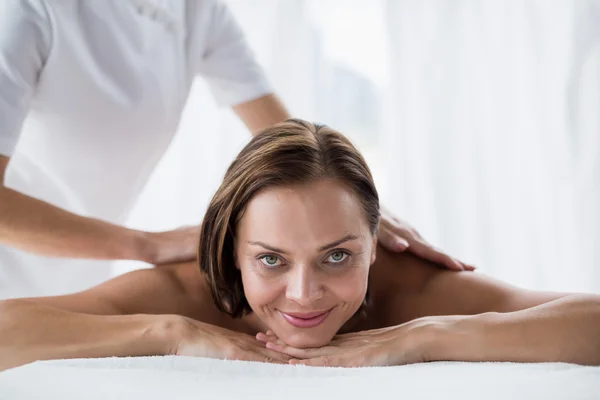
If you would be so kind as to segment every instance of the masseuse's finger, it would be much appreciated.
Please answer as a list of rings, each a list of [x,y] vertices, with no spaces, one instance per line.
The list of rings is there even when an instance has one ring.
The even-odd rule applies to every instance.
[[[441,250],[436,248],[424,240],[419,238],[420,239],[409,239],[410,246],[408,250],[409,251],[425,259],[443,265],[449,269],[453,270],[462,271],[460,270],[472,271],[477,268],[473,266],[460,261],[448,255]]]
[[[409,248],[409,242],[405,239],[392,231],[388,228],[382,225],[379,230],[378,237],[378,242],[384,247],[389,250],[394,251],[404,251]]]
[[[403,251],[407,250],[422,258],[432,261],[445,266],[449,269],[458,271],[467,270],[475,270],[473,266],[461,262],[436,249],[423,239],[421,235],[409,224],[405,221],[399,219],[384,210],[382,214],[378,235],[378,241],[387,249],[391,251]]]
[[[401,252],[407,250],[427,260],[441,264],[452,270],[464,270],[463,264],[429,245],[428,243],[413,235],[407,230],[387,224],[381,227],[379,231],[378,240],[382,245],[389,250]]]
[[[459,271],[469,269],[467,270],[472,270],[471,268],[446,254],[440,250],[432,246],[428,243],[422,240],[411,240],[410,243],[409,251],[422,258],[436,263],[441,264],[450,269]]]

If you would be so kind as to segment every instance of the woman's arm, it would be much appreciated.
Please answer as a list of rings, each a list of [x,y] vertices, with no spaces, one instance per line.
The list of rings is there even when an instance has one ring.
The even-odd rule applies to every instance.
[[[564,362],[593,365],[600,365],[600,295],[569,295],[564,297],[526,309],[505,313],[491,312],[470,316],[458,316],[426,317],[423,331],[425,358],[429,360],[542,362]],[[519,295],[515,293],[507,296]]]
[[[167,354],[170,348],[168,331],[176,321],[177,316],[161,315],[96,315],[72,312],[28,300],[17,299],[0,302],[0,371],[38,360],[97,357],[156,355]]]
[[[63,296],[0,301],[0,370],[18,366],[32,361],[52,359],[124,356],[162,355],[168,354],[266,362],[287,362],[289,357],[265,348],[251,336],[218,326],[224,321],[222,315],[216,308],[195,263],[164,266],[128,273],[84,292]]]
[[[547,362],[556,361],[600,365],[600,295],[544,292],[525,290],[499,281],[475,272],[450,273],[430,265],[423,265],[420,260],[410,261],[405,265],[412,280],[411,286],[398,296],[395,302],[396,310],[401,312],[401,322],[416,319],[412,324],[420,327],[414,331],[423,341],[426,359],[437,360]]]
[[[0,370],[37,360],[61,358],[150,355],[165,354],[173,347],[174,329],[180,327],[177,323],[183,320],[181,316],[202,319],[203,302],[198,269],[194,264],[181,264],[131,272],[83,292],[62,296],[0,301]]]

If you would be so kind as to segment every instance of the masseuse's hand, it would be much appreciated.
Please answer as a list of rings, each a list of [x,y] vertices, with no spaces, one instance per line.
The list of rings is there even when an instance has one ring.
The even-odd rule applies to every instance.
[[[144,261],[155,265],[174,263],[195,260],[197,257],[200,226],[191,226],[163,232],[150,232],[145,234],[144,249]]]
[[[298,349],[287,345],[280,340],[270,331],[257,334],[257,339],[265,344],[266,348],[291,356],[289,364],[296,364],[314,366],[357,367],[368,366],[384,366],[399,365],[429,361],[424,349],[427,347],[418,332],[420,327],[424,325],[423,321],[415,320],[403,325],[335,336],[329,344],[323,347],[315,348]]]
[[[388,250],[400,252],[405,251],[409,251],[422,258],[442,265],[449,269],[456,270],[473,270],[476,268],[471,265],[463,263],[448,255],[439,249],[434,247],[422,238],[420,234],[410,225],[406,222],[394,216],[387,210],[381,207],[381,217],[378,235],[378,242]]]
[[[169,353],[175,355],[201,357],[221,359],[251,361],[287,364],[291,357],[285,354],[268,349],[261,343],[257,341],[254,337],[190,319],[182,316],[170,329],[174,337]]]

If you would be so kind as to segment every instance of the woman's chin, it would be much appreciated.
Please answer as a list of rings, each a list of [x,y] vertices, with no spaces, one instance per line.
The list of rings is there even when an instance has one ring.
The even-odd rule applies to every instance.
[[[272,321],[275,323],[269,324],[272,330],[279,339],[289,346],[296,348],[316,348],[328,345],[348,318],[341,318],[336,313],[332,313],[328,318],[317,326],[307,328],[297,327],[285,322],[281,324],[282,320]]]

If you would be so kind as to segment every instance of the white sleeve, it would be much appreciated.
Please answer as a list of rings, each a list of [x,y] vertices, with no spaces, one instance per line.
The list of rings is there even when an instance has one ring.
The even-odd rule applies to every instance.
[[[47,14],[44,5],[40,2],[28,0],[0,0],[0,154],[7,156],[12,156],[19,137],[23,121],[29,110],[31,99],[50,47],[50,32]]]
[[[258,63],[252,51],[247,42],[244,34],[228,7],[220,1],[211,1],[209,7],[203,8],[200,12],[209,14],[200,16],[195,23],[208,23],[208,28],[205,32],[205,43],[197,72],[207,80],[210,88],[219,106],[229,106],[252,100],[273,92],[262,68]]]

